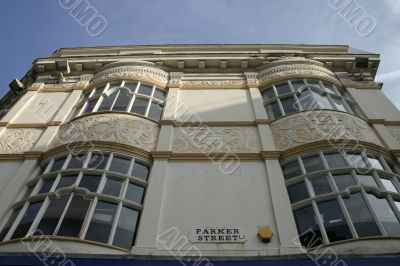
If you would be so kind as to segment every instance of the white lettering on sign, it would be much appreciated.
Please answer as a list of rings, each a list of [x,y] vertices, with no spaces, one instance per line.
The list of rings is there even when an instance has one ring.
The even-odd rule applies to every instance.
[[[246,241],[246,236],[239,228],[235,227],[196,227],[191,230],[189,234],[189,238],[192,243],[196,243],[200,242],[207,243],[219,243],[217,242],[233,243],[237,242],[241,243]]]

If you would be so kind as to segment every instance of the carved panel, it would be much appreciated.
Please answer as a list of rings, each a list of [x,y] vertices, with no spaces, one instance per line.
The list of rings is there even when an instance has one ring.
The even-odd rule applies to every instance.
[[[186,127],[178,127],[174,129],[173,152],[180,153],[257,153],[260,151],[261,147],[258,130],[256,127],[244,126],[227,127],[219,126],[188,126]]]
[[[231,88],[229,89],[236,88],[245,88],[246,86],[246,81],[242,79],[235,80],[231,79],[233,80],[183,80],[182,83],[182,87],[187,88]]]
[[[284,150],[298,146],[306,143],[310,143],[321,140],[331,140],[348,139],[368,142],[382,146],[382,144],[370,126],[363,120],[349,114],[332,111],[312,111],[299,113],[282,118],[272,123],[271,126],[274,140],[276,145],[279,150]]]
[[[168,73],[162,70],[156,68],[145,66],[138,66],[128,65],[126,66],[122,66],[114,67],[101,71],[94,76],[92,80],[91,85],[97,84],[114,80],[133,79],[148,82],[163,87],[167,86],[168,78]]]
[[[98,115],[91,115],[73,121],[61,127],[52,145],[52,147],[74,142],[87,141],[102,141],[113,142],[133,146],[147,151],[151,151],[155,148],[159,132],[159,125],[142,118],[123,114],[100,114]]]
[[[395,139],[400,143],[400,125],[388,125],[386,126]]]
[[[2,135],[1,133],[0,140],[0,153],[23,153],[27,151],[30,151],[33,146],[36,142],[42,133],[42,129],[24,128],[14,128],[10,129],[6,129]]]

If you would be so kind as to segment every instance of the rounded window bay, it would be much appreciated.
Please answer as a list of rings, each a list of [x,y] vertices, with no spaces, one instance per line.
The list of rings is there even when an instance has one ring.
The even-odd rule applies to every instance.
[[[303,155],[281,163],[287,189],[298,231],[301,244],[307,248],[339,241],[369,237],[400,237],[400,169],[390,158],[365,152],[328,150],[312,154]]]
[[[261,90],[262,97],[264,102],[264,106],[270,119],[276,119],[283,116],[298,112],[319,109],[327,109],[345,112],[356,115],[359,115],[355,104],[346,93],[344,90],[329,82],[316,79],[297,79],[275,84]]]
[[[11,214],[0,233],[0,240],[5,241],[39,235],[73,237],[102,243],[130,250],[134,243],[146,188],[150,169],[150,165],[146,162],[126,155],[111,152],[89,151],[76,154],[72,153],[51,159],[49,163],[43,166],[40,174],[26,184],[21,201],[15,204]]]
[[[122,80],[124,81],[120,81],[110,82],[102,86],[98,86],[91,91],[86,99],[77,108],[78,112],[76,116],[80,116],[85,114],[97,112],[113,111],[131,112],[158,121],[161,119],[167,92],[153,85],[149,84],[145,84],[139,81]]]

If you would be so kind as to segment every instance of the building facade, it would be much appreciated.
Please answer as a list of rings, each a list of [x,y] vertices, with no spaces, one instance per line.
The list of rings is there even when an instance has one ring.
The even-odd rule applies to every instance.
[[[49,57],[36,59],[24,79],[10,83],[11,91],[1,100],[0,143],[0,264],[17,264],[23,261],[38,265],[53,258],[64,266],[69,258],[78,260],[82,264],[104,264],[112,258],[116,264],[181,265],[217,265],[222,261],[254,263],[291,263],[297,259],[310,264],[329,254],[329,261],[338,263],[341,256],[354,263],[366,263],[365,255],[384,261],[388,265],[397,263],[400,250],[400,112],[381,91],[382,84],[373,81],[379,64],[379,55],[339,45],[162,45],[158,46],[133,46],[59,49]]]

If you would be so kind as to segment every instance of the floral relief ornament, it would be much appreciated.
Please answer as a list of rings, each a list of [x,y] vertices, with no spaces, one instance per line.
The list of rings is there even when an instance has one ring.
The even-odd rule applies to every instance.
[[[0,142],[0,153],[22,153],[30,150],[41,135],[42,131],[41,129],[6,129],[4,133],[1,135]]]

